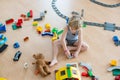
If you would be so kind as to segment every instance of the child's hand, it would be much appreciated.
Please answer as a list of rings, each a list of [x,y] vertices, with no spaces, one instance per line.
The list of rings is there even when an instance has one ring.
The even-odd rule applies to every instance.
[[[69,55],[70,57],[71,55],[69,50],[65,50],[65,54],[69,59]]]
[[[79,52],[78,54],[77,50],[73,55],[75,58],[78,57]]]

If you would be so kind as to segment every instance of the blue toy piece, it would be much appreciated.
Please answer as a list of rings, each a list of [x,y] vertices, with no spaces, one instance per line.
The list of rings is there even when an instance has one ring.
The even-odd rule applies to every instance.
[[[49,32],[44,32],[40,35],[44,36],[48,35],[49,36],[53,36],[53,33]]]
[[[20,46],[18,42],[15,42],[13,46],[15,48],[19,48]]]
[[[120,45],[120,41],[118,37],[119,36],[113,36],[113,38],[112,38],[114,42],[115,45],[118,46]]]
[[[17,53],[16,51],[15,57],[14,55],[13,61],[18,61],[22,53],[19,51]]]
[[[0,46],[6,43],[7,42],[7,38],[2,34],[0,34]]]
[[[104,26],[105,24],[104,29],[105,30],[107,30],[115,32],[115,24],[110,23],[106,22],[105,22]]]
[[[6,26],[2,24],[0,24],[0,33],[6,32]]]

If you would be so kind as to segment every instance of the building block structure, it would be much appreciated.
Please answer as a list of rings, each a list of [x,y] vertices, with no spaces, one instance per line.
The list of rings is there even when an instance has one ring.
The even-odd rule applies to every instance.
[[[57,69],[55,75],[56,73],[56,80],[81,80],[80,73],[78,69],[74,67],[70,67],[72,66],[68,67],[63,67],[58,70]]]

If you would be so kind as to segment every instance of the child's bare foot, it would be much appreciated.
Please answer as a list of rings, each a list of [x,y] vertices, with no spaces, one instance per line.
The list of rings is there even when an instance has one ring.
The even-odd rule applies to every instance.
[[[55,66],[53,65],[57,64],[58,61],[55,59],[54,58],[51,62],[50,67]]]
[[[78,56],[78,54],[73,54],[73,55],[76,59]]]

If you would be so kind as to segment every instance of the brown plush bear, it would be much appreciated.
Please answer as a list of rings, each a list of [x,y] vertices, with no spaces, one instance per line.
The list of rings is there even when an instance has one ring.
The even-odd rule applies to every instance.
[[[42,75],[40,76],[44,76],[43,77],[48,75],[52,73],[50,72],[48,66],[50,63],[50,61],[46,61],[43,55],[44,54],[38,53],[40,54],[35,54],[34,53],[33,58],[35,58],[36,62],[35,62],[31,64],[36,64],[36,67],[37,71]]]

